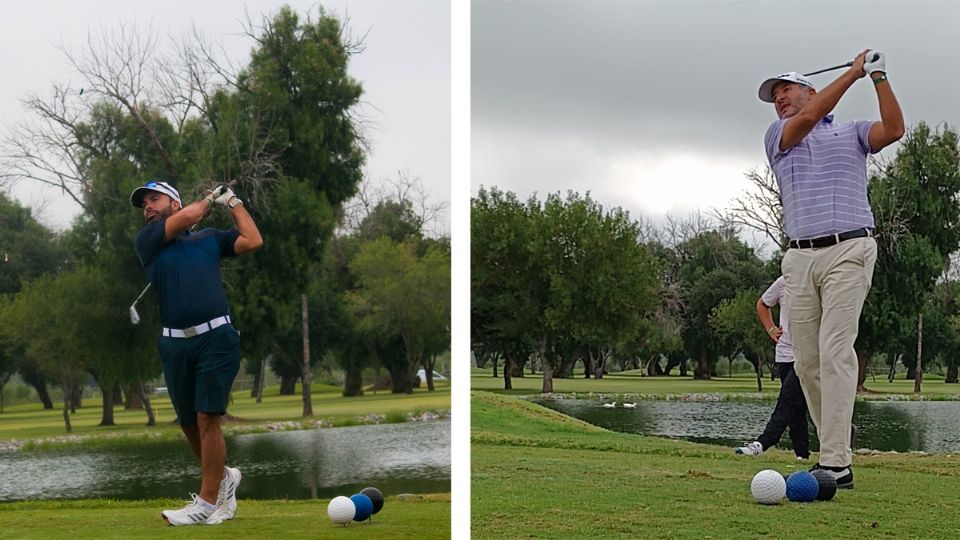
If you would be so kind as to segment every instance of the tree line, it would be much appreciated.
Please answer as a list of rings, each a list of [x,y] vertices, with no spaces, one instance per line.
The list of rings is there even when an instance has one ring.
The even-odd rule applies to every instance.
[[[298,381],[307,394],[312,365],[331,358],[345,371],[344,395],[363,394],[362,369],[384,366],[393,392],[412,392],[418,367],[432,367],[438,355],[449,349],[449,238],[429,233],[440,206],[428,204],[417,179],[404,174],[388,183],[394,191],[378,191],[362,178],[367,149],[362,119],[355,113],[364,89],[348,72],[349,60],[364,49],[340,20],[321,9],[303,18],[286,7],[257,23],[248,20],[244,31],[254,45],[247,65],[231,70],[198,33],[184,39],[168,57],[158,55],[155,36],[116,28],[90,40],[86,48],[63,51],[84,82],[82,91],[57,83],[48,97],[31,96],[23,100],[32,120],[8,129],[0,143],[0,182],[27,181],[58,188],[82,208],[67,230],[55,234],[37,223],[29,210],[0,194],[0,392],[14,372],[36,389],[46,408],[53,408],[46,385],[57,384],[64,392],[64,418],[69,432],[69,412],[79,404],[79,388],[91,376],[103,391],[103,425],[112,425],[115,400],[146,409],[150,424],[154,421],[144,383],[162,374],[155,347],[160,320],[152,289],[138,305],[143,321],[134,327],[128,318],[128,307],[146,284],[132,242],[144,219],[128,202],[130,191],[150,178],[174,182],[186,204],[221,183],[229,183],[243,198],[267,243],[253,256],[224,262],[223,277],[234,320],[242,335],[245,365],[255,380],[253,393],[261,391],[267,366],[281,379],[281,393],[292,394]],[[204,226],[231,228],[230,217],[217,213]]]
[[[579,365],[585,377],[601,378],[606,371],[639,369],[651,377],[678,371],[702,380],[717,375],[719,359],[743,357],[754,366],[760,389],[763,366],[773,363],[773,345],[757,321],[755,304],[767,286],[776,279],[787,240],[776,181],[769,169],[747,172],[750,187],[727,208],[682,219],[668,218],[664,225],[633,219],[621,208],[605,208],[588,195],[551,193],[542,201],[534,196],[525,201],[494,187],[482,187],[471,201],[471,346],[477,366],[502,363],[505,388],[511,388],[511,377],[542,370],[544,392],[552,391],[554,377],[570,377]],[[856,348],[861,363],[860,388],[864,386],[867,363],[882,358],[892,371],[902,363],[919,391],[923,371],[936,364],[947,370],[947,383],[957,383],[960,363],[960,279],[950,261],[960,247],[960,150],[956,132],[947,125],[934,130],[921,122],[910,130],[892,161],[872,160],[868,193],[875,216],[879,253],[871,291],[866,301]],[[768,258],[741,238],[743,230],[754,230],[779,248]]]

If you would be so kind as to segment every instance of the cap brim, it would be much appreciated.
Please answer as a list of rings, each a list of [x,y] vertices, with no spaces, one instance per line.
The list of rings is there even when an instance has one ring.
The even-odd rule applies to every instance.
[[[151,191],[155,191],[148,188],[141,186],[134,190],[130,197],[130,201],[133,206],[137,208],[143,208],[143,200],[145,193]]]
[[[768,103],[772,103],[774,102],[772,90],[774,86],[779,82],[784,82],[784,80],[779,78],[771,78],[764,81],[760,86],[758,94],[760,100]]]

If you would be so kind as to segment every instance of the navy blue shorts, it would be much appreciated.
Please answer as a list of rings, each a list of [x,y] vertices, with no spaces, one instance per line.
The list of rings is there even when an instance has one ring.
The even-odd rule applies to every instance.
[[[164,376],[169,395],[181,426],[188,426],[197,424],[197,413],[225,414],[229,398],[229,393],[240,366],[240,334],[228,323],[202,334],[191,338],[160,337],[158,348],[163,365]]]

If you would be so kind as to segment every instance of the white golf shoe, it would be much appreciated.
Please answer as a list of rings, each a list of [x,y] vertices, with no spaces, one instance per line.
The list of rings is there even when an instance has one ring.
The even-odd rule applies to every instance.
[[[735,449],[736,454],[752,456],[758,456],[762,454],[764,450],[762,444],[758,441],[753,441],[744,446]]]
[[[242,477],[240,470],[236,468],[225,467],[225,474],[220,484],[216,509],[207,519],[205,523],[209,525],[215,525],[231,519],[235,516],[237,508],[237,503],[235,494]]]
[[[166,510],[162,512],[162,517],[169,525],[174,526],[193,525],[205,523],[215,510],[215,507],[211,509],[206,508],[202,500],[197,494],[191,493],[192,500],[182,510]]]

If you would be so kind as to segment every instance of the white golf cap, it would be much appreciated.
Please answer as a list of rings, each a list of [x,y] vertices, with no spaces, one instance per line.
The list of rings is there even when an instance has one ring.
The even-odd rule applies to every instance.
[[[768,79],[763,82],[759,89],[759,97],[762,101],[770,103],[774,102],[772,90],[775,85],[779,82],[790,82],[800,84],[815,90],[813,83],[806,77],[795,72],[788,72]]]
[[[177,190],[168,183],[159,181],[149,181],[143,186],[136,188],[130,196],[130,201],[133,206],[139,208],[143,208],[143,198],[147,192],[157,192],[168,196],[182,205],[182,201]]]

